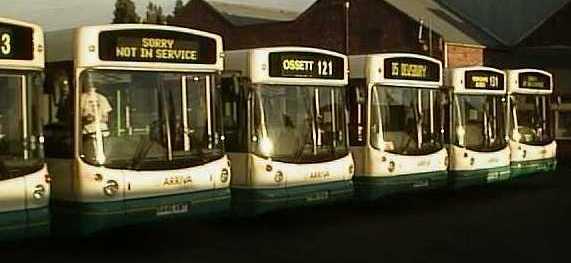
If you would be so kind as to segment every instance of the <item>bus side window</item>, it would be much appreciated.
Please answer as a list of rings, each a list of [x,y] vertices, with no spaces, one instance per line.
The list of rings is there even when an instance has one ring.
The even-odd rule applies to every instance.
[[[366,145],[366,131],[367,133],[366,125],[367,117],[366,119],[367,107],[367,87],[365,79],[350,79],[347,91],[347,106],[349,113],[349,133],[350,145],[355,146],[362,146]]]
[[[52,67],[48,67],[46,78],[44,93],[48,96],[49,105],[48,106],[48,118],[44,127],[44,131],[46,139],[45,155],[49,158],[73,158],[73,99],[74,91],[73,87],[71,69],[66,70],[66,64],[63,65],[55,65]]]
[[[246,80],[237,75],[221,78],[221,94],[220,94],[222,101],[222,119],[224,128],[225,140],[225,149],[229,152],[247,152],[247,147],[248,143],[247,136],[247,107]]]

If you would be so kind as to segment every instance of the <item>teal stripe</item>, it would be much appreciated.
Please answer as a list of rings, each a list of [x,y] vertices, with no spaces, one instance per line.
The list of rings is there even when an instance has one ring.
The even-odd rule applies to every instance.
[[[54,228],[55,235],[75,235],[85,236],[106,229],[127,225],[158,222],[168,219],[192,217],[193,218],[216,217],[227,214],[230,208],[231,201],[230,188],[212,190],[192,193],[121,201],[94,203],[68,202],[54,202],[53,206]],[[164,214],[159,214],[160,210]]]
[[[459,188],[478,185],[483,185],[491,183],[495,183],[505,181],[511,178],[509,166],[504,166],[495,168],[464,171],[450,171],[450,183],[453,188]]]
[[[261,214],[280,209],[287,209],[305,206],[312,206],[321,204],[332,203],[351,199],[353,195],[353,182],[350,180],[342,181],[281,188],[266,189],[238,188],[232,188],[232,207],[235,215],[242,216],[252,216]]]
[[[530,176],[542,174],[550,174],[556,170],[557,165],[557,161],[554,157],[549,159],[537,160],[530,161],[516,162],[512,162],[511,167],[510,166],[512,177],[514,178]]]
[[[354,176],[355,186],[355,194],[359,200],[375,200],[387,195],[399,193],[415,192],[420,191],[437,189],[446,187],[448,182],[448,171],[440,171],[436,172],[432,172],[415,174],[392,176]]]

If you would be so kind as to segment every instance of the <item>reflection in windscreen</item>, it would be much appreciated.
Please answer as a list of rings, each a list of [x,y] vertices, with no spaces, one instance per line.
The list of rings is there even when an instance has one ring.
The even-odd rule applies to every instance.
[[[461,146],[465,146],[470,149],[480,151],[494,151],[504,148],[507,144],[505,137],[505,123],[506,105],[504,96],[484,95],[457,95],[454,102],[453,112],[454,116],[454,126],[455,142]]]
[[[114,168],[139,169],[162,169],[201,164],[222,156],[222,148],[221,127],[215,105],[215,87],[212,75],[199,74],[114,71],[90,71],[82,76],[82,93],[80,97],[82,156],[88,162]]]
[[[282,86],[260,85],[256,89],[254,104],[254,113],[256,153],[261,155],[288,162],[309,162],[335,159],[348,154],[345,118],[345,95],[343,87]]]
[[[513,139],[522,143],[534,145],[546,145],[553,141],[554,137],[554,125],[549,100],[549,96],[545,95],[514,95],[512,98],[512,106],[511,113],[514,121],[512,122],[511,135]]]
[[[442,149],[442,132],[443,123],[441,99],[441,92],[433,89],[410,88],[381,86],[374,86],[372,91],[371,104],[371,142],[374,147],[378,149],[383,149],[389,152],[401,154],[412,155],[429,154]]]
[[[0,179],[4,179],[27,174],[40,169],[43,163],[43,146],[41,136],[41,126],[39,122],[39,98],[38,93],[41,89],[42,79],[40,73],[24,73],[20,74],[12,73],[0,73],[0,90],[2,95],[0,97]]]

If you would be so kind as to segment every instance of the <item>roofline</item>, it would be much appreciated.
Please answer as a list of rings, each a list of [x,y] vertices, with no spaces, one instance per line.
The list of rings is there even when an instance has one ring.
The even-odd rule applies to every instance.
[[[546,16],[538,23],[527,31],[517,40],[513,46],[520,46],[521,42],[525,40],[526,39],[537,30],[542,26],[551,18],[565,7],[568,5],[571,5],[571,1],[567,0],[567,2],[563,3],[560,7],[555,9]]]
[[[475,44],[468,44],[455,42],[451,42],[445,41],[445,45],[450,45],[463,47],[476,48],[480,48],[484,49],[488,48],[488,46]]]
[[[500,44],[504,46],[511,46],[505,42],[494,33],[492,32],[488,29],[479,25],[469,16],[460,12],[453,8],[444,1],[440,0],[435,0],[435,2],[436,2],[457,16],[462,18],[466,20],[471,25],[475,28],[482,31],[484,33],[495,40]]]

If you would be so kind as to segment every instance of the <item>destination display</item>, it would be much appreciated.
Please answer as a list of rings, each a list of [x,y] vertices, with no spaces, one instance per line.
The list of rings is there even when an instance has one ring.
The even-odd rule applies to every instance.
[[[343,80],[346,74],[344,64],[344,58],[337,56],[333,56],[319,53],[305,52],[273,52],[269,54],[269,73],[270,77],[301,78],[330,79]]]
[[[33,29],[28,27],[24,27],[15,25],[0,23],[0,59],[23,60],[33,60]]]
[[[216,42],[215,39],[186,33],[161,30],[118,30],[114,31],[105,31],[100,33],[99,40],[100,49],[99,54],[100,59],[106,61],[152,62],[195,64],[216,64],[217,58]]]
[[[519,76],[519,82],[520,88],[530,89],[543,90],[550,90],[551,88],[551,80],[549,75],[544,74],[537,72],[528,72],[526,73],[520,73]]]
[[[494,71],[478,70],[473,70],[471,71],[466,71],[465,76],[465,89],[475,89],[496,90],[504,90],[504,75],[500,73]]]
[[[419,58],[403,57],[398,57],[394,58],[388,58],[384,60],[384,75],[385,79],[404,80],[424,81],[437,82],[441,80],[441,70],[439,64],[432,61]]]

